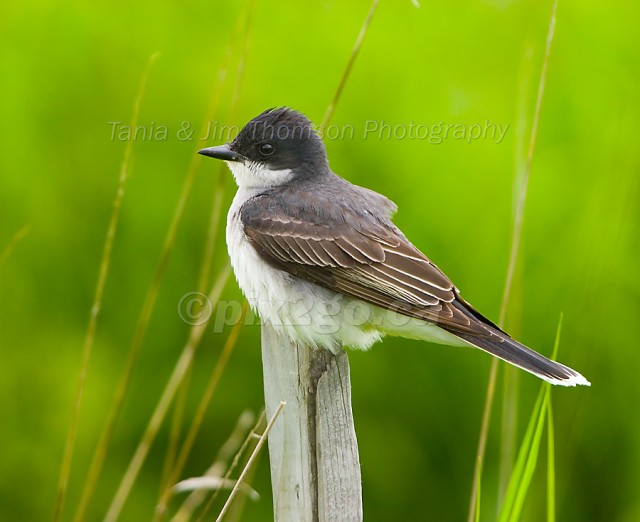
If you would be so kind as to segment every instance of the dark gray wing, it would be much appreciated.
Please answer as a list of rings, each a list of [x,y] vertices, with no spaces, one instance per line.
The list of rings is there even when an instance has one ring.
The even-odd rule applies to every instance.
[[[331,193],[319,200],[317,193],[294,187],[279,188],[249,200],[240,210],[245,233],[264,260],[282,270],[335,291],[402,314],[434,323],[471,344],[554,384],[569,386],[590,383],[574,370],[541,355],[514,340],[463,300],[452,283],[433,263],[408,241],[387,216],[396,207],[384,197],[366,190],[343,184],[344,194]],[[353,200],[349,206],[338,204],[346,198]]]
[[[410,243],[383,213],[366,210],[356,212],[330,199],[323,199],[320,205],[317,195],[292,186],[255,197],[243,205],[240,216],[247,236],[263,259],[285,271],[335,291],[402,314],[435,323],[454,333],[491,338],[495,326],[476,312],[460,298],[453,284],[429,259]],[[373,208],[377,202],[371,201]]]

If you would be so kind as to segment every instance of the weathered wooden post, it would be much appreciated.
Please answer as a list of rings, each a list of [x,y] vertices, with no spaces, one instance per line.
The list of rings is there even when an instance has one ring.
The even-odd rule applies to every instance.
[[[286,405],[273,427],[268,439],[274,508],[274,521],[279,522],[361,521],[363,517],[360,466],[351,406],[350,375],[347,355],[341,349],[337,356],[325,350],[317,350],[297,344],[275,332],[271,326],[262,324],[262,350],[266,411],[269,419],[282,400]]]

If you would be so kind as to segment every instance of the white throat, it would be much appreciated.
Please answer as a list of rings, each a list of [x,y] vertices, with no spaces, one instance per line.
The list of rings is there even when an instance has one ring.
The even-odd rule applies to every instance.
[[[279,186],[285,184],[293,178],[293,173],[290,169],[274,170],[269,169],[256,162],[248,161],[243,162],[231,161],[226,161],[234,177],[239,188],[269,188]]]

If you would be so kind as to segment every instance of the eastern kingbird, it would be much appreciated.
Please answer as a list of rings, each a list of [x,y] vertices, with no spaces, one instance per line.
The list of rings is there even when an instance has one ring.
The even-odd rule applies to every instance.
[[[228,214],[226,236],[230,258],[239,286],[261,319],[297,342],[334,351],[341,345],[365,350],[387,334],[453,345],[476,347],[554,384],[566,386],[591,385],[580,373],[541,355],[514,340],[465,301],[448,277],[410,242],[390,219],[397,206],[379,193],[351,184],[330,170],[324,144],[305,115],[287,108],[268,109],[247,123],[231,143],[199,150],[200,154],[225,161],[234,175],[238,189]]]

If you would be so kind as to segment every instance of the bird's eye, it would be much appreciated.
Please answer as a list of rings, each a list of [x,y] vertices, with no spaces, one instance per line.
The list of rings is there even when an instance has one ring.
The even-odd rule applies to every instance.
[[[264,143],[259,147],[259,151],[262,155],[267,156],[272,155],[275,150],[275,148],[272,144],[268,143]]]

